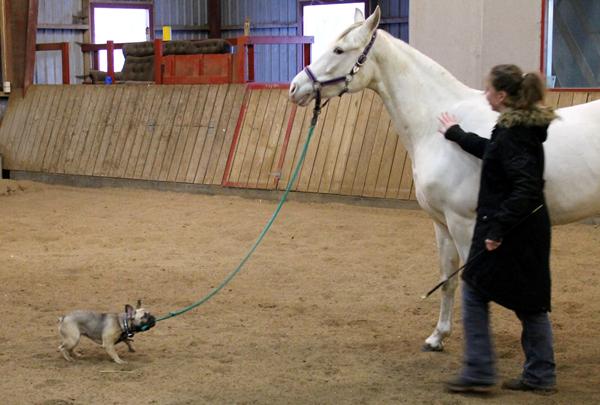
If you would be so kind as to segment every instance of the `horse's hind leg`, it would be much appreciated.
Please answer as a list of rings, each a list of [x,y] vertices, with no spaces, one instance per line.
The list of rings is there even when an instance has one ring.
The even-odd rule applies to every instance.
[[[443,339],[451,334],[453,312],[455,291],[458,284],[458,277],[454,277],[441,288],[441,298],[439,318],[435,329],[431,335],[426,339],[422,349],[425,351],[443,351]],[[436,237],[440,260],[441,280],[446,280],[450,274],[458,268],[459,260],[459,255],[455,244],[451,237],[449,230],[444,224],[434,222]]]

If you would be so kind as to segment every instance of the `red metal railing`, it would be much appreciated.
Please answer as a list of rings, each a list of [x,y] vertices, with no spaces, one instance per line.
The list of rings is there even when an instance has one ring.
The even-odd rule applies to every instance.
[[[303,66],[310,64],[310,46],[314,41],[313,37],[299,36],[288,37],[280,36],[243,36],[234,38],[225,38],[229,43],[236,48],[233,58],[232,82],[236,83],[253,82],[255,77],[255,64],[254,45],[280,44],[302,44]],[[78,43],[81,47],[82,52],[93,52],[94,67],[97,68],[97,55],[100,50],[107,50],[107,75],[112,77],[114,84],[114,55],[113,53],[115,49],[122,49],[124,43],[116,43],[109,41],[105,44],[98,44]],[[154,43],[155,56],[154,60],[155,66],[155,82],[158,84],[162,83],[163,61],[162,48],[162,40],[155,38]]]

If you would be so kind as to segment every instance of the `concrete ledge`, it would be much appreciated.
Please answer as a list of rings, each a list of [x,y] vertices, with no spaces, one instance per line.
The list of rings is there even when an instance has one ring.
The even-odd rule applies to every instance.
[[[224,187],[217,185],[205,185],[185,183],[170,182],[91,176],[57,174],[10,170],[10,178],[16,180],[28,180],[46,183],[80,187],[100,188],[104,187],[125,188],[133,188],[164,191],[181,192],[210,195],[228,195],[246,198],[278,201],[283,193],[283,191],[234,188]],[[313,193],[291,192],[288,196],[288,201],[327,203],[338,203],[363,206],[386,208],[395,208],[420,210],[418,202],[410,200],[400,200]]]

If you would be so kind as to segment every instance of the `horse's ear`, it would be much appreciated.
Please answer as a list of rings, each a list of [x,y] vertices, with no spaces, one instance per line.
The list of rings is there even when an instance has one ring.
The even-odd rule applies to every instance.
[[[365,23],[367,27],[371,32],[377,29],[378,26],[380,21],[381,13],[379,6],[377,6],[374,11],[367,19]]]
[[[354,17],[354,21],[355,23],[364,21],[365,20],[364,15],[360,9],[356,8],[355,11]]]

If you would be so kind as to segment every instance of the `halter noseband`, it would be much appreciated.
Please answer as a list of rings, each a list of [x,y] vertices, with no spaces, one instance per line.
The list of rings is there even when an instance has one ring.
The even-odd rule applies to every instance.
[[[324,81],[319,81],[307,65],[304,69],[304,71],[313,83],[313,88],[316,94],[316,99],[320,105],[321,96],[320,91],[322,87],[344,82],[344,87],[338,96],[341,96],[350,90],[348,87],[354,76],[360,69],[365,62],[368,54],[372,47],[375,41],[377,31],[375,30],[369,42],[348,74]]]

